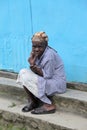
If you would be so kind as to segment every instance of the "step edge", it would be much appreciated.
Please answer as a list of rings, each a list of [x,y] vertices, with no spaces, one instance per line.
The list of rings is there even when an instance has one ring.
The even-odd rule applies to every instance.
[[[44,123],[43,122],[48,124],[51,125],[61,128],[63,128],[61,130],[79,130],[81,129],[77,129],[80,127],[77,128],[75,129],[75,126],[70,127],[68,126],[63,125],[58,122],[59,123],[56,123],[52,121],[47,120],[43,118],[43,119],[39,117],[37,119],[36,115],[34,116],[32,116],[28,114],[27,115],[23,114],[17,112],[16,114],[15,111],[11,111],[0,109],[0,113],[4,113],[4,115],[6,111],[8,114],[17,115],[17,117],[22,117],[21,120],[24,116],[26,122],[26,118],[27,119],[31,120],[30,119],[33,121],[35,120],[36,121],[37,120],[38,124],[40,122]],[[85,120],[87,119],[79,116],[78,117],[79,120],[79,117],[84,120]],[[76,117],[78,115],[70,114]],[[85,128],[84,130],[86,130]],[[57,113],[56,112],[56,114],[57,114]],[[38,115],[37,114],[37,116],[38,116]],[[45,114],[45,116],[46,116],[46,115]],[[49,115],[48,114],[48,116],[49,116]],[[14,116],[13,115],[13,117],[14,117]],[[23,124],[23,121],[22,122]]]

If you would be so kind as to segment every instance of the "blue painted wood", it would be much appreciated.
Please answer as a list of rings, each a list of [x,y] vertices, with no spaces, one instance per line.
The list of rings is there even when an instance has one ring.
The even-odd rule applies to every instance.
[[[9,71],[19,72],[20,69],[24,67],[28,67],[28,65],[27,60],[30,52],[31,36],[31,27],[30,12],[30,8],[29,1],[27,0],[8,0],[2,0],[4,1],[0,1],[0,35],[0,69],[11,70]]]
[[[49,44],[55,48],[61,56],[64,62],[67,79],[69,81],[83,82],[87,83],[87,53],[86,55],[87,49],[87,6],[86,8],[87,3],[86,0],[72,0],[74,1],[66,0],[47,0],[36,2],[33,0],[32,1],[33,19],[34,32],[41,30],[42,30],[46,31],[49,36]],[[36,12],[35,10],[36,8]]]
[[[4,1],[0,1],[0,69],[13,70],[11,71],[19,72],[20,68],[28,67],[27,59],[29,55],[31,48],[32,24],[33,26],[33,33],[34,33],[38,31],[46,31],[49,37],[49,45],[56,49],[61,56],[64,62],[67,79],[67,81],[71,81],[82,82],[87,83],[87,30],[87,6],[86,8],[87,3],[86,0],[72,0],[74,1],[66,0],[48,0],[40,1],[42,0],[34,1],[36,0],[31,0],[31,11],[30,8],[30,0],[2,0]],[[32,11],[32,18],[31,16],[31,12]]]

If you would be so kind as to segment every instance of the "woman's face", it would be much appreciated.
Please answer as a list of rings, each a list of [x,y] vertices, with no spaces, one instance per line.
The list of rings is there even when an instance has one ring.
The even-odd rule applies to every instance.
[[[32,43],[32,51],[35,52],[33,53],[39,57],[37,58],[40,58],[44,51],[46,47],[46,44],[39,42],[35,42],[37,41],[33,42]]]

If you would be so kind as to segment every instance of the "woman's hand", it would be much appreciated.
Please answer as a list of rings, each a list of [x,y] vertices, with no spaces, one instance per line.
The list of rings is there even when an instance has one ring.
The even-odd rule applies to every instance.
[[[37,57],[38,56],[33,53],[35,52],[31,52],[30,57],[28,59],[29,64],[30,62],[30,66],[33,66],[35,63]]]
[[[28,59],[29,65],[30,63],[30,68],[32,71],[40,76],[43,76],[43,72],[42,71],[35,63],[36,59],[37,59],[38,55],[37,55],[33,52],[31,52],[30,57]]]

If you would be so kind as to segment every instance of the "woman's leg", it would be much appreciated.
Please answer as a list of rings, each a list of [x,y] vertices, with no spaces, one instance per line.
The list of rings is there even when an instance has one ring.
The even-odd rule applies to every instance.
[[[50,114],[55,112],[56,110],[56,105],[53,104],[53,100],[53,96],[47,96],[47,98],[49,98],[52,102],[51,104],[50,104],[43,102],[42,106],[39,107],[32,110],[31,113],[34,114]]]
[[[25,91],[26,91],[28,98],[28,105],[24,106],[22,109],[23,112],[27,112],[33,110],[35,108],[39,107],[41,103],[41,101],[30,92],[26,87],[27,86],[23,86]]]

